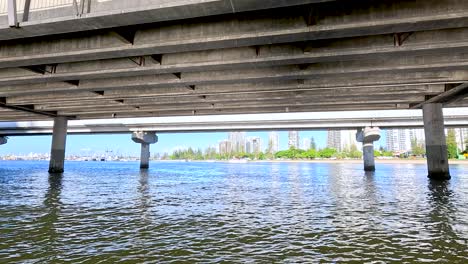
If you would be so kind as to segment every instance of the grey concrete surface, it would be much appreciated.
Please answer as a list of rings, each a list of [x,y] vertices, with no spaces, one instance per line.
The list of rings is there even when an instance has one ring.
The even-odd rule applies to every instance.
[[[97,119],[113,117],[134,117],[239,114],[248,113],[367,110],[420,108],[426,103],[449,94],[452,100],[444,102],[444,107],[468,106],[463,87],[468,81],[468,2],[457,0],[376,1],[314,0],[270,1],[238,0],[141,0],[135,1],[113,0],[104,2],[92,1],[88,9],[75,11],[71,1],[54,7],[45,2],[43,7],[33,6],[25,21],[22,7],[18,8],[19,28],[8,28],[0,10],[0,105],[10,110],[0,112],[0,121],[46,119],[41,113],[45,112],[74,119]]]

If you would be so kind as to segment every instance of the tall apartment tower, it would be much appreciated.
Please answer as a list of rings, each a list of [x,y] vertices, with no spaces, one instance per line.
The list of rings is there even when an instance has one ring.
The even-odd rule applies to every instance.
[[[294,147],[294,148],[298,149],[299,147],[299,136],[298,131],[289,131],[288,136],[288,148]]]
[[[332,148],[337,150],[341,150],[341,131],[339,130],[328,130],[327,139],[327,146],[328,148]]]
[[[279,136],[277,132],[270,132],[269,135],[268,149],[269,153],[274,153],[278,152],[279,148]]]

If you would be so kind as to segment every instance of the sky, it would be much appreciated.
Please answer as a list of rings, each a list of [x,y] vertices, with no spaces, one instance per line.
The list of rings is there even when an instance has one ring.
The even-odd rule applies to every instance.
[[[103,154],[107,151],[111,151],[115,155],[125,155],[138,156],[140,152],[140,145],[133,142],[130,134],[96,134],[92,135],[68,135],[67,140],[67,144],[66,155],[82,155]],[[151,153],[172,153],[174,150],[188,147],[204,149],[209,146],[217,146],[219,141],[223,140],[228,138],[228,132],[213,132],[209,133],[182,133],[158,134],[159,142],[151,146]],[[10,137],[6,145],[0,145],[0,155],[14,154],[15,155],[26,155],[30,153],[49,153],[51,144],[51,136],[18,136],[14,137]],[[326,147],[327,135],[327,131],[299,131],[300,141],[306,137],[313,137],[319,149]],[[263,143],[262,149],[267,149],[268,139],[268,132],[247,132],[245,136],[257,136],[261,138]],[[287,149],[288,139],[288,131],[279,131],[280,149]],[[381,144],[384,145],[383,139],[385,138],[382,132],[381,140],[375,144],[377,149]]]

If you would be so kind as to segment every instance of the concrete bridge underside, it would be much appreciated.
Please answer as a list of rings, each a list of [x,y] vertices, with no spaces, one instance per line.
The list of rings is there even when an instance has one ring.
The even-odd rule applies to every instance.
[[[62,116],[72,119],[227,114],[420,108],[428,100],[449,107],[468,105],[465,98],[468,75],[468,2],[459,0],[377,1],[316,0],[270,1],[225,0],[145,1],[74,1],[63,0],[61,6],[30,10],[25,16],[25,8],[17,3],[17,22],[9,28],[7,13],[0,15],[0,121],[42,120]]]
[[[156,117],[267,113],[408,109],[423,109],[429,177],[436,179],[449,179],[442,107],[468,106],[468,1],[458,0],[362,0],[358,1],[342,0],[141,0],[137,1],[115,0],[0,0],[0,121],[28,121],[54,119],[51,172],[63,172],[63,160],[68,121],[75,119],[101,119],[121,117]],[[148,156],[149,145],[158,141],[153,133],[134,133],[134,140],[143,142],[142,153]]]

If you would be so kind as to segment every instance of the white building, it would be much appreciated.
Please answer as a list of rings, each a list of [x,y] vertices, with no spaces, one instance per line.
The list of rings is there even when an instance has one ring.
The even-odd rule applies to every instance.
[[[269,136],[268,148],[270,149],[266,150],[270,153],[274,153],[278,152],[279,148],[279,136],[277,132],[271,132],[270,131]]]
[[[231,153],[232,149],[231,146],[231,142],[228,140],[224,140],[220,142],[219,143],[219,153],[223,155],[223,154],[227,154]]]
[[[245,152],[246,139],[245,138],[245,132],[230,132],[228,138],[229,136],[229,140],[231,143],[231,148],[233,152]]]
[[[257,153],[262,152],[262,147],[261,138],[257,137],[248,137],[246,141],[246,153]]]
[[[455,128],[455,133],[457,145],[458,150],[463,151],[466,149],[468,137],[468,128]]]
[[[289,131],[288,136],[288,148],[294,147],[294,148],[298,149],[299,147],[299,135],[298,131]]]
[[[327,147],[337,149],[335,150],[341,151],[350,150],[353,145],[359,150],[362,150],[362,144],[356,141],[356,130],[330,130],[328,131],[327,142]]]
[[[303,138],[301,142],[300,150],[301,149],[306,150],[310,149],[311,141],[311,139],[309,138]]]

